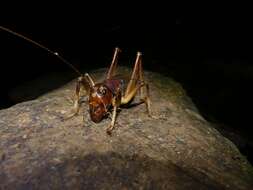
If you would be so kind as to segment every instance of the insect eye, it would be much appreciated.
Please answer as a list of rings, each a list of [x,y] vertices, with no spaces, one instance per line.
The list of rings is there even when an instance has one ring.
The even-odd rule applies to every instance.
[[[102,86],[100,88],[99,86],[98,93],[99,95],[104,96],[106,93],[106,88]]]

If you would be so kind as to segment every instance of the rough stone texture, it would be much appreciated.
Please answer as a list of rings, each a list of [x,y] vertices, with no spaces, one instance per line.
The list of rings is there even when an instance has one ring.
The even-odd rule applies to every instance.
[[[253,168],[240,153],[234,144],[223,136],[205,120],[200,115],[180,85],[171,79],[146,71],[145,75],[150,85],[151,91],[152,107],[154,118],[149,118],[146,113],[145,104],[121,110],[117,119],[116,127],[111,136],[106,135],[105,130],[110,121],[109,117],[98,124],[91,123],[88,115],[86,102],[83,106],[82,112],[77,116],[68,120],[63,119],[71,110],[72,104],[69,100],[73,95],[75,86],[73,81],[62,87],[31,101],[24,102],[7,109],[0,111],[0,189],[237,189],[253,189]],[[93,73],[94,78],[101,78],[103,70],[99,70]],[[125,68],[121,68],[121,72],[130,72]]]

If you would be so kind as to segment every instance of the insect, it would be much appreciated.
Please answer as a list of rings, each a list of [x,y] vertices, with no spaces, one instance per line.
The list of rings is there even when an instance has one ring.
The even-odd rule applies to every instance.
[[[114,129],[117,115],[117,111],[120,106],[128,104],[133,100],[138,92],[140,93],[140,100],[138,104],[145,103],[148,115],[151,116],[151,112],[149,90],[149,85],[145,82],[143,74],[142,59],[142,53],[137,51],[137,54],[134,66],[131,76],[128,83],[122,78],[116,77],[115,75],[118,62],[118,56],[121,51],[117,46],[114,52],[112,61],[110,66],[106,74],[106,78],[102,82],[96,83],[88,73],[82,74],[71,64],[62,57],[56,52],[52,51],[46,47],[22,35],[4,27],[0,26],[0,30],[1,29],[13,34],[26,40],[56,56],[65,63],[70,66],[73,70],[79,74],[76,85],[75,91],[74,104],[72,112],[68,117],[69,119],[79,113],[80,107],[80,95],[81,87],[84,87],[88,95],[89,111],[90,117],[93,122],[98,123],[107,116],[111,114],[111,122],[106,130],[109,135],[112,131]],[[126,86],[126,89],[123,87]]]
[[[88,82],[89,100],[89,111],[92,122],[99,123],[112,109],[112,119],[110,124],[107,129],[107,133],[111,133],[114,127],[117,113],[117,109],[122,105],[127,104],[135,97],[138,91],[140,92],[140,103],[145,103],[148,115],[151,115],[150,106],[149,88],[148,84],[144,81],[142,65],[142,54],[137,51],[137,55],[133,70],[129,82],[125,91],[124,90],[125,80],[114,77],[115,71],[117,67],[118,57],[120,50],[119,48],[115,48],[115,50],[113,58],[105,79],[100,83],[95,83],[88,73],[83,76],[79,76],[76,87],[76,92],[74,106],[74,111],[73,115],[77,114],[79,110],[80,106],[79,100],[80,98],[80,88],[82,84],[85,87]],[[147,93],[144,95],[144,91]]]

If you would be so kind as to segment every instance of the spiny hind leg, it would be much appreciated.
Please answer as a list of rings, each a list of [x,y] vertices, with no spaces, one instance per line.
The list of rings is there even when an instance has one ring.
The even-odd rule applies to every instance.
[[[151,116],[151,105],[150,99],[149,86],[144,80],[142,64],[142,56],[141,52],[137,52],[137,55],[133,71],[131,76],[130,81],[127,87],[126,92],[123,98],[122,99],[122,103],[128,103],[136,94],[138,90],[140,93],[140,98],[142,103],[143,101],[146,105],[146,108],[149,116]],[[145,96],[144,94],[145,91]]]
[[[139,68],[140,66],[139,72],[140,80],[143,85],[141,85],[139,92],[140,90],[140,100],[144,102],[145,103],[148,115],[151,116],[151,104],[150,97],[149,84],[144,81],[143,73],[142,64],[140,64]]]
[[[112,62],[108,71],[106,79],[108,79],[112,78],[115,73],[116,67],[117,67],[118,59],[118,55],[120,51],[121,53],[121,50],[117,47],[116,46],[114,53]]]
[[[151,110],[149,92],[149,88],[148,84],[142,83],[140,84],[139,84],[130,91],[129,92],[129,93],[124,95],[121,99],[121,103],[123,104],[127,104],[128,103],[134,98],[138,91],[143,91],[142,88],[145,88],[146,92],[146,96],[140,98],[140,102],[136,104],[138,104],[145,103],[148,115],[151,116]]]
[[[150,116],[152,115],[151,112],[151,103],[150,99],[149,86],[148,84],[144,84],[140,89],[140,95],[141,99],[140,97],[141,102],[144,102],[145,103],[148,115]],[[145,88],[146,92],[145,96],[144,97],[143,91],[144,89],[142,88]]]

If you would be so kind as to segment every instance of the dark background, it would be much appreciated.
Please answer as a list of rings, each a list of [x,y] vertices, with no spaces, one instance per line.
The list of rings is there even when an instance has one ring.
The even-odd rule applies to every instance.
[[[34,40],[59,53],[79,69],[86,71],[106,66],[110,63],[114,47],[119,46],[123,51],[121,58],[123,66],[133,64],[136,51],[142,51],[144,55],[144,68],[173,78],[181,83],[204,117],[209,121],[214,123],[221,132],[235,142],[242,152],[251,162],[253,158],[252,108],[253,104],[252,95],[253,70],[252,59],[252,22],[250,12],[245,5],[231,8],[227,6],[217,9],[218,5],[214,8],[207,5],[203,8],[194,8],[187,7],[183,9],[180,5],[175,11],[169,5],[157,7],[152,5],[148,10],[144,5],[139,7],[121,5],[117,8],[107,8],[100,4],[91,8],[82,5],[72,8],[67,6],[63,9],[59,7],[48,9],[31,9],[31,12],[21,11],[3,15],[2,26],[9,28]],[[27,82],[31,82],[41,77],[45,78],[43,85],[49,83],[48,91],[78,76],[67,66],[63,64],[55,57],[29,43],[6,32],[0,31],[1,54],[0,84],[1,88],[0,101],[0,108],[6,108],[21,101],[18,97],[13,98],[13,89]],[[48,75],[55,72],[56,77],[65,72],[71,73],[60,82],[56,80],[46,80]],[[37,88],[29,90],[36,92]]]

